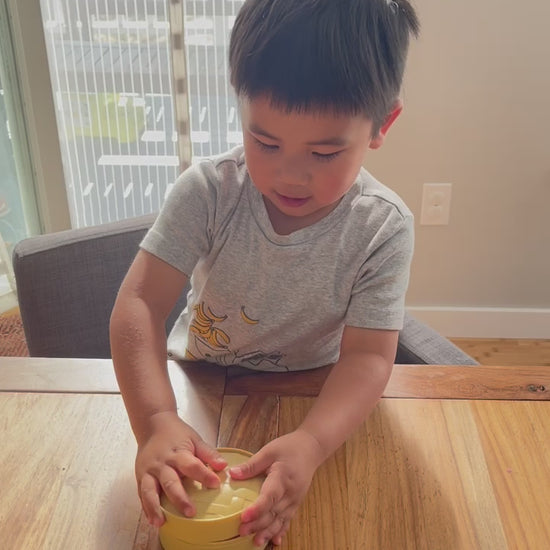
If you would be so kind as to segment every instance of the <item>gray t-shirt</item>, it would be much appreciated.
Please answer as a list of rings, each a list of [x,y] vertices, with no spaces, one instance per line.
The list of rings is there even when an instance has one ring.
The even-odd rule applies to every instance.
[[[337,361],[344,325],[376,329],[401,329],[413,244],[413,216],[399,197],[362,169],[352,187],[332,212],[313,225],[283,236],[273,230],[261,195],[250,179],[244,159],[243,148],[239,147],[226,154],[192,166],[178,178],[153,226],[140,246],[192,278],[187,306],[178,319],[168,339],[168,353],[173,358],[205,360],[223,365],[239,365],[257,370],[280,371],[314,368]]]

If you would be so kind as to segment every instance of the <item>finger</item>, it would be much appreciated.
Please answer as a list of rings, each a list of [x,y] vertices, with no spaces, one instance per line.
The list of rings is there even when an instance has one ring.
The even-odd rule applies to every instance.
[[[213,470],[218,471],[223,470],[227,466],[227,462],[219,452],[214,448],[209,445],[205,442],[201,440],[196,445],[196,456],[203,462],[211,466]]]
[[[154,526],[159,527],[164,523],[165,519],[160,506],[159,492],[160,488],[158,481],[154,477],[149,474],[145,474],[142,478],[140,483],[138,486],[138,491],[144,512],[149,523]]]
[[[267,541],[271,540],[281,532],[286,532],[285,526],[290,522],[290,520],[281,516],[274,516],[272,522],[264,529],[258,531],[254,537],[254,543],[259,546],[264,545]],[[282,541],[282,535],[281,538]]]
[[[161,470],[159,477],[159,482],[161,487],[169,501],[186,517],[192,517],[195,515],[196,511],[195,507],[189,498],[183,487],[181,480],[177,472],[172,467],[166,467]]]
[[[266,453],[259,452],[243,463],[233,467],[229,471],[232,478],[240,480],[254,477],[266,471],[273,462],[270,456]]]
[[[246,523],[242,523],[238,533],[242,536],[245,536],[254,533],[260,533],[270,528],[274,525],[273,529],[276,533],[282,526],[283,518],[278,515],[275,511],[271,510],[259,516],[256,520]]]
[[[242,523],[254,522],[253,527],[255,531],[258,527],[255,521],[260,519],[262,516],[270,514],[272,510],[281,510],[287,507],[289,503],[282,501],[285,493],[284,488],[277,475],[272,473],[267,476],[260,490],[260,494],[254,503],[245,509],[241,516]]]
[[[285,526],[285,522],[289,522],[296,510],[296,505],[290,504],[285,507],[288,499],[283,499],[278,503],[276,507],[271,509],[253,521],[247,523],[243,522],[239,530],[240,536],[245,536],[254,533],[271,537],[283,530]]]
[[[261,529],[256,529],[252,531],[247,531],[243,535],[240,530],[239,533],[242,536],[246,536],[250,534],[255,533],[253,541],[255,545],[262,545],[266,543],[271,538],[272,534],[278,533],[283,527],[284,520],[275,516],[271,516],[269,519],[269,523]]]
[[[287,532],[289,528],[290,524],[290,518],[286,518],[283,522],[283,524],[281,530],[275,535],[271,538],[272,541],[274,545],[278,546],[282,544],[282,541],[284,536]]]
[[[176,454],[174,458],[169,461],[169,465],[179,472],[182,476],[190,478],[199,482],[208,488],[217,488],[220,484],[220,480],[217,474],[205,465],[204,462],[189,452]]]

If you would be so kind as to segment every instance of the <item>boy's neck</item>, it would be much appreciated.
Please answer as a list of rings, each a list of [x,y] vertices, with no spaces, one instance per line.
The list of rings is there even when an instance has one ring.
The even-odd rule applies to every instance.
[[[315,224],[326,216],[336,208],[340,201],[328,206],[321,210],[317,211],[310,215],[304,216],[289,216],[280,211],[269,199],[263,196],[263,201],[270,221],[274,231],[279,235],[285,236]]]

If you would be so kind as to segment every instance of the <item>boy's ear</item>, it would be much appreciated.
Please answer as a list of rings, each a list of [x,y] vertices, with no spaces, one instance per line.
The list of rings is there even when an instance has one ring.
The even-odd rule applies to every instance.
[[[393,109],[387,117],[384,123],[380,129],[377,135],[372,139],[370,143],[369,148],[373,149],[377,149],[381,147],[384,141],[387,132],[397,118],[401,113],[403,109],[403,102],[399,98],[395,103]]]

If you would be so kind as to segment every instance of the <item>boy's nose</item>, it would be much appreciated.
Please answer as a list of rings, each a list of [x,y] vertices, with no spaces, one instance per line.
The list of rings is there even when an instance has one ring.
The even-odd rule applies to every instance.
[[[285,183],[292,185],[303,185],[309,181],[309,174],[306,166],[301,162],[294,159],[291,159],[287,161],[283,161],[280,172],[281,178]]]

